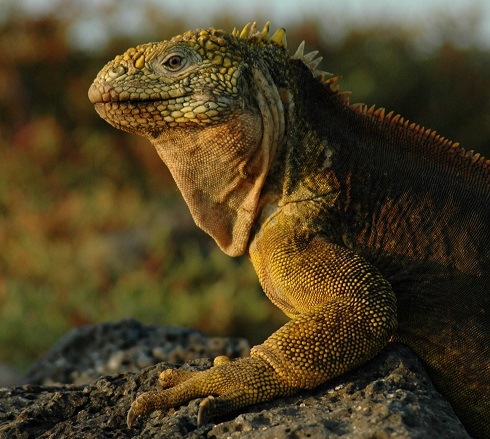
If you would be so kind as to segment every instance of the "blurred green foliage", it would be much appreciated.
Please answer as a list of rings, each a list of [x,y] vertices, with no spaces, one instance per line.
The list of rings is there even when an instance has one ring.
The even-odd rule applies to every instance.
[[[286,320],[265,298],[247,259],[232,259],[221,253],[212,240],[196,228],[166,168],[146,140],[117,131],[98,118],[87,98],[87,90],[99,69],[116,54],[133,45],[149,40],[148,28],[139,35],[110,39],[107,45],[90,53],[75,49],[67,41],[68,19],[55,16],[38,18],[16,15],[0,24],[0,196],[0,359],[23,367],[46,350],[70,327],[131,316],[149,323],[190,325],[211,334],[243,335],[257,343]],[[291,47],[306,39],[308,49],[318,49],[324,55],[323,68],[343,76],[342,89],[353,91],[351,102],[377,103],[490,157],[490,50],[473,45],[457,45],[452,37],[450,23],[440,27],[440,43],[424,45],[417,27],[379,26],[360,30],[350,29],[340,38],[328,39],[327,24],[312,20],[287,28]],[[185,30],[181,22],[152,15],[154,22],[149,29],[165,29],[160,35],[152,35],[151,39],[163,39]],[[215,22],[228,30],[242,23],[222,17]]]

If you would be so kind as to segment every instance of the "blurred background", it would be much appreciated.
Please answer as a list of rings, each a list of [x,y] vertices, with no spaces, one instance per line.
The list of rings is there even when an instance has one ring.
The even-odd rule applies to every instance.
[[[251,21],[272,21],[272,28],[286,27],[291,51],[304,39],[308,50],[319,50],[324,57],[321,68],[342,76],[341,88],[352,91],[351,101],[381,105],[490,157],[490,5],[483,1],[430,1],[334,0],[271,1],[223,2],[80,0],[2,0],[0,6],[0,275],[0,362],[22,371],[72,327],[130,316],[148,323],[192,326],[212,335],[242,335],[257,344],[286,320],[264,297],[248,260],[228,258],[195,226],[169,174],[148,141],[113,129],[98,117],[87,98],[87,89],[105,62],[136,44],[169,38],[188,29],[213,26],[230,30]]]

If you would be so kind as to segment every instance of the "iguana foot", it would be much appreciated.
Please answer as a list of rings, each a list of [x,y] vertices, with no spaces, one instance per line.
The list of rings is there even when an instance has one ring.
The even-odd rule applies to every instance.
[[[287,385],[267,362],[259,358],[242,358],[231,362],[225,357],[217,357],[212,368],[201,372],[192,372],[168,369],[160,374],[160,383],[164,390],[150,391],[139,395],[132,404],[127,416],[127,424],[130,429],[137,418],[141,415],[178,406],[192,399],[206,397],[200,404],[198,416],[198,426],[203,425],[215,416],[225,414],[246,406],[284,396],[293,394],[297,389]]]

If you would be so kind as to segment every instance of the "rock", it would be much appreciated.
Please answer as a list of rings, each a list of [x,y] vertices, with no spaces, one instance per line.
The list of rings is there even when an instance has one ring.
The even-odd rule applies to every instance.
[[[166,412],[157,412],[138,418],[132,430],[128,429],[125,422],[127,412],[131,403],[139,393],[154,388],[160,372],[170,367],[178,367],[188,370],[203,370],[211,366],[211,360],[207,359],[187,361],[182,367],[167,363],[150,366],[136,373],[129,372],[97,378],[89,384],[52,386],[27,384],[23,386],[0,389],[0,438],[29,437],[86,437],[109,438],[117,437],[166,438],[315,438],[319,437],[374,438],[469,438],[450,406],[434,388],[416,356],[407,348],[398,344],[391,344],[375,358],[357,369],[310,391],[303,391],[298,395],[252,406],[239,413],[216,419],[210,424],[197,428],[196,419],[200,399]],[[65,340],[48,355],[52,360],[60,359],[64,351],[73,356],[65,364],[74,362],[76,349]],[[103,337],[98,335],[80,348],[81,356],[87,357],[89,347],[95,344],[104,352]],[[203,334],[197,333],[203,345],[201,352],[205,352],[210,342]],[[180,329],[185,336],[176,342],[190,340],[193,330]],[[151,331],[166,333],[170,328],[151,327]],[[126,328],[139,325],[133,321],[127,321],[120,326]],[[121,356],[132,351],[128,341]],[[102,328],[117,333],[117,325]],[[108,358],[105,353],[90,356],[92,358]],[[87,332],[93,334],[102,329],[98,326]],[[58,376],[67,375],[55,366]],[[140,324],[145,345],[145,327]],[[111,346],[120,342],[109,337]],[[229,340],[224,345],[230,347],[235,343]],[[53,379],[53,374],[46,374],[47,380]],[[139,341],[135,336],[131,342],[135,344]],[[115,352],[112,346],[106,352]],[[115,363],[122,364],[109,355]],[[130,365],[123,361],[125,369]]]
[[[231,358],[247,356],[249,352],[249,344],[245,339],[218,337],[208,337],[199,331],[187,328],[166,326],[144,325],[133,319],[125,319],[120,321],[103,323],[74,329],[61,339],[46,355],[31,366],[24,379],[23,383],[52,385],[67,384],[85,384],[104,375],[113,375],[125,372],[136,372],[148,366],[164,362],[180,364],[190,360],[206,357],[214,358],[219,355],[226,355]]]

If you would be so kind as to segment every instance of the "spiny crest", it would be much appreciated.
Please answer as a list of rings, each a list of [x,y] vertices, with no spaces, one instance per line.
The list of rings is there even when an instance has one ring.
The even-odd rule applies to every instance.
[[[291,58],[301,60],[310,70],[315,78],[318,78],[323,84],[328,84],[330,79],[332,79],[332,74],[321,70],[317,68],[321,61],[322,61],[323,57],[317,57],[319,51],[314,51],[304,54],[305,41],[302,41],[298,47],[295,53]]]
[[[456,142],[453,142],[437,133],[436,131],[429,129],[405,119],[401,115],[396,114],[392,111],[386,114],[385,108],[377,108],[374,104],[370,107],[361,103],[351,105],[351,108],[359,114],[371,116],[383,122],[387,122],[393,126],[398,126],[409,130],[416,135],[427,138],[433,143],[447,148],[449,152],[465,157],[471,160],[472,163],[478,163],[486,167],[490,167],[490,161],[478,153],[475,153],[473,150],[467,151]]]
[[[278,29],[270,38],[269,35],[270,22],[268,20],[261,31],[257,31],[257,27],[256,22],[250,23],[252,22],[247,23],[241,31],[236,28],[233,29],[231,35],[241,40],[252,40],[260,42],[268,42],[280,47],[287,49],[286,30],[283,28]]]
[[[480,163],[486,167],[490,167],[490,161],[472,151],[466,151],[458,143],[454,143],[432,131],[414,123],[411,123],[398,114],[394,114],[393,111],[386,114],[385,109],[374,106],[369,107],[363,104],[350,104],[349,99],[350,92],[342,92],[337,84],[340,78],[317,68],[323,58],[318,56],[319,51],[313,51],[306,54],[304,52],[306,42],[302,41],[291,59],[297,59],[302,61],[308,68],[316,79],[331,90],[345,105],[349,105],[352,109],[360,114],[371,116],[383,122],[389,123],[393,126],[399,126],[409,130],[416,135],[427,138],[432,142],[447,148],[451,152],[469,158],[472,163]],[[284,28],[279,29],[269,38],[269,31],[270,23],[269,20],[261,31],[257,31],[256,22],[251,23],[247,23],[241,31],[235,28],[232,30],[232,36],[242,40],[248,41],[252,40],[259,42],[270,43],[282,48],[287,49],[287,45],[286,32]]]
[[[233,29],[231,35],[241,40],[252,40],[260,42],[267,42],[283,48],[287,50],[287,43],[286,32],[284,28],[279,28],[270,38],[269,35],[270,22],[267,21],[262,31],[257,31],[257,27],[256,22],[246,24],[241,31],[236,28]],[[334,82],[331,74],[317,68],[324,57],[317,57],[319,51],[313,51],[306,54],[304,52],[305,42],[303,41],[299,46],[294,55],[290,58],[301,60],[310,70],[315,78],[317,78],[323,83],[330,86]]]
[[[306,54],[304,52],[306,42],[302,41],[291,59],[297,59],[302,61],[308,68],[316,79],[331,90],[346,105],[351,105],[352,109],[360,114],[371,116],[383,122],[387,122],[393,126],[398,126],[408,129],[416,135],[425,137],[429,139],[433,142],[448,148],[453,153],[470,158],[473,163],[480,163],[490,167],[490,161],[472,151],[466,151],[458,143],[454,143],[432,131],[414,123],[411,123],[398,114],[393,112],[386,113],[385,109],[374,106],[369,107],[363,104],[350,104],[349,99],[350,92],[342,92],[337,84],[340,78],[317,68],[323,58],[317,56],[319,51],[313,51]],[[251,23],[247,23],[241,31],[235,28],[232,30],[232,36],[245,41],[253,40],[257,42],[269,43],[287,49],[287,45],[286,32],[284,28],[279,29],[269,38],[269,31],[270,23],[269,20],[261,31],[257,31],[256,22]]]

